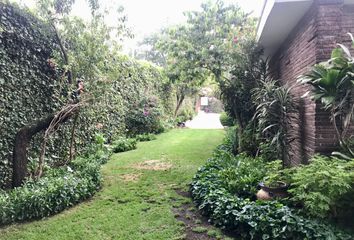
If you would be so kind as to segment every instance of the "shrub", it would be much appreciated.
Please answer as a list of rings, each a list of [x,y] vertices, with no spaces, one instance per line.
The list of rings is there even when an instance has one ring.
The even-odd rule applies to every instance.
[[[354,57],[350,54],[354,49],[354,38],[352,34],[348,33],[350,37],[352,49],[338,43],[336,48],[332,50],[331,58],[327,61],[314,65],[309,73],[299,77],[299,82],[311,86],[311,95],[313,99],[321,103],[323,108],[330,113],[330,118],[334,128],[338,142],[344,154],[349,158],[354,158],[354,151],[349,142],[352,135],[349,130],[353,128],[354,114],[354,103],[353,99],[354,93],[354,83],[353,79],[354,65]]]
[[[189,120],[192,120],[195,115],[195,113],[192,107],[185,106],[178,114],[176,120],[177,123],[185,122]]]
[[[238,188],[231,192],[225,178],[225,172],[230,171],[234,168],[238,168],[241,164],[246,164],[240,172],[244,172],[245,175],[249,175],[253,178],[260,178],[262,174],[253,174],[253,172],[258,172],[260,167],[267,168],[266,163],[262,164],[261,160],[257,160],[253,163],[249,163],[249,167],[246,167],[248,161],[254,161],[246,157],[242,156],[235,157],[219,147],[212,158],[208,160],[206,164],[199,169],[191,184],[191,192],[194,200],[203,214],[209,216],[210,220],[216,225],[231,230],[236,230],[239,235],[245,239],[352,239],[352,236],[342,231],[327,223],[314,219],[304,217],[296,210],[290,208],[277,201],[253,201],[248,198],[244,198],[249,194],[242,194],[245,189],[253,189],[250,185],[253,180],[248,181],[240,180]],[[233,178],[241,177],[237,174],[234,174]],[[270,166],[271,170],[275,166]]]
[[[244,153],[236,156],[233,162],[233,166],[225,168],[220,171],[220,176],[223,182],[225,182],[226,187],[231,194],[237,194],[237,196],[248,198],[254,198],[257,191],[257,187],[259,182],[263,179],[267,172],[266,166],[262,158],[257,158],[247,157]]]
[[[156,139],[156,135],[152,134],[141,134],[136,136],[135,135],[135,139],[140,142],[147,141],[151,141]]]
[[[262,138],[266,140],[268,144],[274,148],[276,153],[275,158],[285,160],[284,152],[289,152],[289,144],[293,139],[293,130],[290,123],[295,120],[295,114],[297,113],[296,102],[291,94],[291,87],[285,86],[280,86],[279,82],[271,79],[264,81],[260,81],[259,86],[252,90],[252,97],[255,104],[257,106],[254,118],[257,122],[259,134]]]
[[[277,149],[271,141],[267,140],[264,141],[259,143],[259,155],[262,156],[263,159],[269,162],[274,160],[277,159],[278,153]]]
[[[237,126],[232,126],[234,127],[229,127],[226,131],[226,135],[223,141],[223,145],[222,146],[230,152],[232,152],[235,156],[238,152],[239,146],[239,142]]]
[[[116,140],[112,143],[113,147],[113,152],[116,153],[128,151],[133,150],[137,148],[137,140],[132,138],[126,138],[122,137]]]
[[[73,161],[70,166],[66,168],[52,169],[43,177],[37,181],[29,180],[22,186],[9,191],[4,191],[0,192],[0,224],[2,225],[17,221],[21,221],[46,217],[59,212],[80,202],[92,196],[101,186],[100,162],[93,156],[90,158],[78,158]]]
[[[126,125],[129,135],[134,136],[139,134],[150,133],[160,133],[164,131],[163,118],[162,120],[163,114],[163,109],[159,106],[159,102],[158,98],[154,97],[149,97],[144,99],[132,110],[128,114],[126,118]]]
[[[346,161],[336,158],[317,155],[311,159],[310,164],[294,168],[290,173],[291,185],[289,191],[292,195],[291,201],[302,203],[305,209],[305,212],[312,216],[321,217],[326,217],[330,216],[335,217],[341,212],[354,211],[353,206],[349,207],[354,198],[354,159],[350,161]],[[349,201],[343,201],[345,196],[350,195]]]
[[[252,156],[256,156],[258,152],[260,142],[258,134],[255,128],[254,127],[253,123],[249,123],[243,130],[241,136],[240,134],[239,148],[238,148],[240,152],[244,152]]]
[[[225,127],[229,126],[233,126],[234,125],[234,121],[226,112],[222,112],[220,116],[220,120],[221,124]]]

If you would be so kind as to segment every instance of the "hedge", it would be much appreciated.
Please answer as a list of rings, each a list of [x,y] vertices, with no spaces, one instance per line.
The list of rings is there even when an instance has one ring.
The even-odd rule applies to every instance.
[[[2,225],[20,221],[43,218],[60,212],[80,202],[93,196],[96,191],[100,189],[102,180],[100,172],[100,165],[106,161],[107,156],[97,155],[89,158],[78,158],[70,164],[70,168],[53,169],[46,173],[46,175],[37,181],[29,180],[22,186],[8,191],[4,191],[0,192],[0,224]]]
[[[7,127],[0,132],[0,189],[10,187],[12,172],[12,158],[15,135],[21,128],[57,111],[66,103],[72,92],[76,88],[75,84],[61,84],[60,76],[64,73],[59,69],[53,68],[50,63],[52,57],[58,56],[59,49],[50,27],[38,19],[31,12],[2,0],[0,4],[0,93],[0,125]],[[107,137],[108,141],[126,133],[126,125],[128,113],[136,109],[136,105],[146,96],[155,96],[159,98],[165,115],[171,113],[171,91],[166,91],[169,87],[166,77],[161,70],[149,64],[133,60],[126,56],[116,55],[111,57],[100,71],[102,75],[94,79],[96,85],[103,86],[99,98],[95,99],[88,107],[81,109],[75,132],[75,149],[78,154],[84,152],[86,147],[93,141],[95,132],[101,132]],[[73,121],[69,119],[51,138],[47,145],[46,163],[56,165],[60,162],[65,162],[68,156],[71,132]],[[28,150],[30,159],[38,159],[43,133],[35,135]],[[90,91],[90,83],[84,86]],[[100,92],[99,86],[95,91]]]

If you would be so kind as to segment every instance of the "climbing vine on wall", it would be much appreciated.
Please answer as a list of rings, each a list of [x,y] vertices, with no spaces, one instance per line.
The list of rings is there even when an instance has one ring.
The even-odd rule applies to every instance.
[[[68,84],[62,69],[55,63],[60,61],[58,57],[59,47],[55,40],[53,30],[26,10],[6,3],[0,3],[0,123],[1,127],[0,132],[0,189],[9,186],[12,172],[12,158],[15,134],[23,127],[56,112],[71,99],[71,93],[75,88],[74,84]],[[81,109],[77,122],[75,134],[75,153],[80,153],[88,146],[96,132],[103,132],[109,140],[126,133],[125,121],[128,111],[135,106],[144,96],[153,95],[163,99],[162,104],[168,114],[170,92],[165,92],[167,80],[160,70],[149,64],[138,62],[121,55],[116,51],[103,46],[99,60],[91,61],[91,55],[86,55],[90,64],[90,68],[95,69],[94,75],[82,74],[85,79],[85,93],[90,100],[86,107]],[[46,164],[54,166],[64,164],[68,157],[73,120],[69,120],[51,137],[47,144],[46,159]],[[34,137],[28,150],[30,161],[37,162],[43,131]],[[83,39],[88,43],[93,43],[98,39],[94,37],[95,31],[87,30],[78,32],[77,39]],[[74,56],[74,52],[70,49],[71,45],[67,45],[67,51]],[[76,72],[80,73],[80,65],[74,67]],[[62,36],[65,43],[67,36],[63,32]],[[71,25],[81,23],[80,21],[72,21]],[[99,39],[101,45],[108,43]],[[85,44],[81,46],[89,48],[90,44]],[[80,26],[85,28],[85,24]],[[81,49],[85,51],[89,49]]]

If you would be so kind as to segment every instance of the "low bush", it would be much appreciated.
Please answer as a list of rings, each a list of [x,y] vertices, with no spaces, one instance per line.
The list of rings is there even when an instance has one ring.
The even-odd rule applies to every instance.
[[[317,155],[311,159],[310,164],[301,166],[290,170],[287,174],[290,181],[290,187],[289,191],[292,195],[291,201],[295,203],[301,203],[304,207],[306,213],[312,216],[325,218],[332,217],[336,217],[342,213],[349,212],[354,213],[354,206],[351,204],[354,198],[354,159],[350,161],[346,161],[336,158]]]
[[[141,134],[136,136],[135,135],[135,139],[140,142],[147,141],[151,141],[156,139],[156,135],[154,134]]]
[[[73,161],[69,167],[65,167],[54,169],[50,169],[45,176],[41,178],[37,181],[29,180],[22,186],[9,191],[4,191],[0,192],[0,225],[8,224],[13,222],[46,217],[59,212],[80,202],[92,196],[101,186],[101,180],[100,167],[103,157],[98,154],[87,158],[78,158]]]
[[[195,113],[193,109],[194,108],[188,108],[186,107],[180,111],[177,116],[176,121],[178,123],[185,122],[189,120],[192,120],[195,115]]]
[[[261,158],[254,158],[248,157],[244,154],[240,154],[233,158],[233,166],[220,170],[220,176],[223,182],[225,183],[228,190],[231,194],[237,194],[237,196],[248,198],[254,198],[256,193],[259,182],[263,179],[267,172],[267,166]]]
[[[225,127],[229,126],[233,126],[234,125],[234,121],[226,112],[222,112],[220,116],[220,120],[221,124]]]
[[[243,239],[351,239],[354,237],[349,234],[336,228],[329,223],[315,219],[304,217],[300,212],[285,205],[278,201],[252,201],[250,198],[254,185],[265,173],[262,169],[274,169],[274,166],[263,163],[261,159],[254,160],[244,156],[234,156],[228,152],[219,147],[212,158],[208,160],[206,164],[199,169],[191,184],[191,192],[194,200],[203,214],[207,215],[214,224],[223,228],[236,231]],[[234,183],[232,189],[228,183],[229,178],[233,179]],[[246,176],[240,176],[241,172]],[[235,168],[242,168],[236,171]],[[234,180],[239,177],[241,180]]]
[[[118,139],[114,141],[113,141],[112,145],[113,147],[112,149],[114,153],[116,153],[128,151],[133,150],[137,148],[137,140],[133,138],[126,138],[122,137]]]

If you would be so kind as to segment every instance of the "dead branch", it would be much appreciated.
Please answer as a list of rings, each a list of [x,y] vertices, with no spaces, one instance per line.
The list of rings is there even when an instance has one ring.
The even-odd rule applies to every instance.
[[[72,116],[78,112],[80,108],[81,107],[86,103],[84,102],[78,102],[80,103],[70,104],[65,106],[58,112],[57,112],[47,128],[44,135],[42,144],[41,145],[41,151],[39,159],[38,167],[36,173],[37,178],[40,178],[43,172],[43,170],[45,159],[44,161],[46,150],[46,145],[51,135],[55,133],[59,128],[60,124],[66,121]]]

